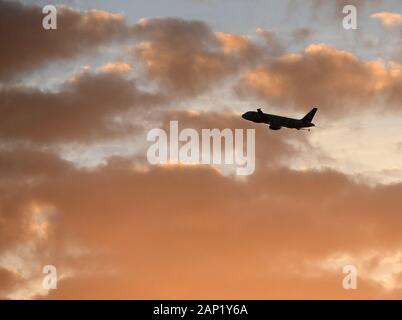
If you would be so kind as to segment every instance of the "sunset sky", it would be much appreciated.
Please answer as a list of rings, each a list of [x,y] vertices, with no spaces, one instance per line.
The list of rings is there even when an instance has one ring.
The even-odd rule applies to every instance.
[[[123,1],[89,0],[51,1],[57,8],[57,30],[42,29],[43,8],[49,1],[0,1],[0,282],[0,299],[401,299],[402,291],[402,0],[266,1],[262,0],[181,0]],[[147,132],[153,128],[169,128],[170,120],[178,120],[180,128],[255,129],[255,173],[242,177],[212,165],[150,165],[147,160]],[[300,118],[314,106],[319,107],[312,132],[283,129],[274,132],[265,125],[248,122],[240,117],[244,112],[261,108],[265,112]],[[357,290],[344,290],[342,268],[352,263],[358,270]],[[344,30],[342,8],[348,3],[357,7],[357,30]],[[57,290],[44,289],[42,268],[54,264],[58,277]]]

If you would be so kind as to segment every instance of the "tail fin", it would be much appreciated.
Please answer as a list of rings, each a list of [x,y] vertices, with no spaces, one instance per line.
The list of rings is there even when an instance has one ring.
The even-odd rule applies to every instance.
[[[313,119],[317,111],[317,108],[314,108],[302,118],[303,121],[308,122],[312,122]]]

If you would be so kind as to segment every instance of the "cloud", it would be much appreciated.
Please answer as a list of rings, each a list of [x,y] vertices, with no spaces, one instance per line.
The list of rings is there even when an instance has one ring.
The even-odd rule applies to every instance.
[[[134,28],[135,35],[144,41],[135,47],[135,55],[143,64],[148,78],[157,82],[163,91],[172,92],[178,97],[193,97],[216,85],[225,78],[236,73],[248,57],[252,61],[257,55],[257,50],[246,37],[219,32],[215,33],[211,31],[207,24],[201,21],[188,21],[176,18],[149,18],[140,20]]]
[[[18,280],[17,276],[11,271],[4,268],[0,268],[0,294],[5,294],[14,287]]]
[[[314,31],[308,28],[296,28],[298,29],[293,30],[291,36],[292,34],[292,39],[297,43],[303,43],[307,41],[314,33]]]
[[[382,99],[396,109],[401,98],[401,65],[362,60],[351,53],[321,44],[310,45],[300,54],[286,54],[276,33],[260,30],[264,45],[255,44],[247,36],[213,31],[204,22],[183,20],[176,18],[149,18],[141,20],[130,29],[134,38],[142,42],[135,46],[136,72],[144,71],[144,77],[132,78],[132,65],[121,61],[107,63],[95,71],[85,68],[72,76],[55,91],[43,90],[34,87],[5,85],[0,88],[0,133],[2,140],[0,164],[0,294],[5,297],[74,298],[351,298],[399,297],[400,293],[401,201],[402,184],[369,186],[332,170],[295,171],[287,168],[283,160],[302,158],[303,152],[314,150],[307,137],[295,131],[274,132],[244,121],[235,113],[180,111],[155,106],[171,107],[170,102],[192,98],[219,85],[229,78],[244,75],[239,86],[241,93],[283,106],[289,104],[305,109],[306,105],[317,105],[326,113],[339,114],[351,106],[370,105],[374,99]],[[146,134],[123,121],[129,111],[153,113],[151,119],[166,128],[170,120],[179,120],[180,128],[256,128],[256,173],[241,180],[207,166],[149,166],[143,157],[112,157],[97,167],[81,168],[60,158],[55,147],[65,143],[94,143],[134,131],[140,137]],[[99,11],[81,13],[65,8],[61,9],[60,36],[31,32],[25,34],[21,30],[41,24],[39,9],[0,1],[2,22],[7,26],[19,14],[28,21],[14,33],[22,42],[11,43],[3,58],[15,54],[1,75],[6,78],[37,68],[51,60],[69,58],[124,35],[128,32],[122,17]],[[364,267],[359,274],[359,291],[352,293],[341,289],[341,265],[347,261]],[[60,276],[57,291],[41,292],[41,266],[54,263]],[[37,44],[37,39],[48,45],[43,48]],[[389,270],[391,260],[398,268]]]
[[[0,188],[1,192],[0,201],[0,247],[3,252],[19,244],[29,240],[32,235],[30,214],[32,213],[30,209],[35,202],[31,194],[30,189],[48,179],[52,179],[63,173],[69,173],[73,168],[71,163],[63,160],[55,153],[42,151],[28,147],[15,147],[12,149],[6,150],[2,150],[0,154]]]
[[[375,13],[370,16],[371,18],[378,19],[382,22],[383,26],[388,27],[388,28],[397,26],[402,25],[402,15],[397,13],[387,12],[377,12],[379,13]]]
[[[348,252],[352,257],[367,250],[397,250],[402,239],[398,235],[401,222],[397,219],[400,186],[374,189],[351,182],[344,176],[334,172],[296,172],[283,169],[261,171],[246,182],[235,182],[207,168],[154,168],[144,173],[126,170],[123,161],[118,165],[112,163],[95,173],[82,172],[44,187],[40,193],[41,197],[53,202],[65,214],[55,233],[61,238],[73,233],[79,242],[93,250],[102,246],[107,253],[100,255],[98,262],[109,256],[111,273],[99,274],[93,270],[94,279],[106,279],[96,286],[104,297],[158,298],[179,297],[185,298],[220,297],[252,297],[257,298],[293,296],[297,293],[290,284],[295,278],[304,297],[325,297],[327,293],[339,298],[349,294],[340,290],[341,270],[322,271],[321,266],[314,267],[304,262],[323,263],[336,252]],[[91,297],[95,285],[90,274],[82,281],[77,271],[77,278],[65,279],[66,292],[61,282],[58,290],[51,293],[52,298],[72,298],[75,292],[81,292],[81,297]],[[359,291],[359,296],[371,298],[385,291],[380,285],[377,290]],[[314,288],[317,280],[335,277],[339,277],[328,283],[328,287]],[[359,277],[375,286],[376,281],[363,272]],[[239,280],[229,293],[225,288],[235,278]],[[276,290],[277,276],[286,284]],[[98,222],[90,226],[84,222],[94,220]],[[55,192],[60,188],[64,191],[64,196]],[[113,188],[114,193],[110,195],[107,188]],[[128,281],[123,286],[122,279]]]
[[[130,31],[122,16],[99,10],[90,10],[86,12],[80,12],[67,7],[59,7],[57,13],[57,20],[58,26],[57,30],[44,30],[42,26],[43,15],[41,7],[24,5],[18,2],[0,0],[0,38],[3,44],[0,54],[0,80],[6,80],[43,66],[50,62],[62,59],[70,59],[80,54],[97,48],[101,45],[126,37]]]
[[[262,38],[265,43],[265,50],[268,55],[268,57],[275,57],[281,55],[285,53],[285,46],[280,40],[278,36],[275,32],[269,31],[259,28],[257,28],[256,33]]]
[[[239,87],[241,93],[245,95],[253,94],[269,103],[280,105],[291,105],[295,107],[304,109],[308,106],[317,106],[326,113],[336,114],[340,115],[346,112],[374,106],[376,102],[384,102],[384,108],[399,108],[401,100],[400,87],[402,78],[401,65],[394,63],[385,64],[379,61],[363,61],[350,52],[334,48],[324,44],[311,44],[305,48],[303,52],[296,54],[286,54],[256,68],[247,70],[244,75]]]
[[[257,137],[264,148],[257,148],[257,170],[254,175],[239,180],[234,177],[227,177],[207,166],[173,166],[140,168],[136,165],[144,162],[139,158],[110,158],[106,164],[90,169],[78,168],[45,152],[25,156],[29,170],[22,171],[26,177],[42,177],[29,185],[0,182],[2,196],[1,219],[4,223],[0,243],[10,250],[27,242],[35,244],[34,266],[53,263],[64,276],[59,282],[57,290],[41,294],[41,298],[307,298],[351,298],[351,293],[341,289],[342,274],[338,267],[343,260],[338,260],[339,253],[348,257],[347,262],[367,266],[366,252],[372,252],[395,259],[401,244],[400,230],[402,221],[399,216],[401,184],[371,187],[354,181],[342,174],[330,170],[312,171],[296,171],[283,167],[278,159],[282,155],[299,156],[297,149],[285,143],[292,135],[272,137],[266,131],[258,130]],[[380,258],[374,269],[359,270],[359,289],[355,297],[363,298],[396,297],[401,283],[388,268],[389,262]],[[226,114],[185,112],[174,114],[183,126],[227,127],[238,126],[238,117]],[[46,241],[41,240],[43,235],[36,226],[38,213],[46,223]],[[15,162],[23,153],[15,149],[16,154],[4,157],[3,164]],[[378,279],[392,274],[395,279],[391,288]],[[9,174],[18,177],[22,162],[16,162],[15,169]],[[39,175],[45,165],[54,168],[46,175]],[[17,289],[25,286],[23,279],[17,283]],[[42,275],[39,271],[36,276],[40,280]],[[50,207],[55,216],[50,215]]]
[[[112,138],[118,135],[126,134],[133,131],[132,125],[122,125],[112,121],[114,116],[120,115],[132,109],[156,106],[164,100],[162,96],[141,91],[136,87],[136,80],[126,76],[126,65],[114,65],[103,67],[101,71],[95,72],[85,69],[75,74],[60,87],[59,91],[48,91],[30,87],[18,86],[7,86],[0,89],[0,133],[3,140],[18,141],[29,141],[37,143],[76,142],[83,142],[105,138]]]
[[[108,63],[100,67],[99,70],[103,72],[110,73],[116,72],[119,73],[127,73],[131,71],[132,71],[132,67],[130,64],[120,61],[115,61],[117,62]]]
[[[216,32],[215,34],[218,40],[221,44],[223,47],[224,51],[228,53],[235,52],[243,51],[247,50],[250,44],[248,38],[244,36],[233,34],[226,33],[222,32]]]
[[[3,149],[0,154],[0,181],[8,181],[12,183],[25,182],[27,178],[38,177],[44,176],[48,177],[58,173],[58,172],[68,170],[70,166],[68,162],[60,159],[57,153],[45,152],[28,147],[16,147],[12,149]]]

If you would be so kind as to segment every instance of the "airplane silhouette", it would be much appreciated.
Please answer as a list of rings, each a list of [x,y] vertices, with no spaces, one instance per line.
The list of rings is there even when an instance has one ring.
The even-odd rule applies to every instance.
[[[268,124],[271,130],[278,130],[284,127],[300,130],[300,129],[307,128],[315,126],[312,121],[317,111],[317,108],[314,108],[309,112],[301,119],[288,118],[286,117],[275,115],[263,113],[260,108],[256,111],[250,111],[243,114],[241,118],[257,123],[263,123]],[[308,131],[311,129],[307,129]]]

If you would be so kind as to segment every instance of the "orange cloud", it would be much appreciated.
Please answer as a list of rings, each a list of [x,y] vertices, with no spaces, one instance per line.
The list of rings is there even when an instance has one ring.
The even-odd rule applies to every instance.
[[[260,47],[241,35],[212,32],[204,22],[167,18],[142,19],[133,27],[127,27],[122,17],[99,11],[79,12],[62,8],[59,22],[66,26],[56,38],[38,31],[25,34],[24,30],[33,27],[41,13],[35,8],[0,1],[0,22],[8,27],[18,14],[27,22],[14,33],[25,42],[14,41],[10,28],[0,28],[11,45],[0,56],[1,76],[7,78],[42,66],[46,61],[70,57],[130,33],[142,42],[135,47],[135,55],[145,72],[141,85],[159,85],[153,93],[140,89],[136,79],[131,78],[131,64],[117,62],[104,65],[94,72],[87,68],[75,74],[55,91],[41,90],[33,87],[5,85],[0,88],[0,133],[3,145],[0,155],[0,291],[1,297],[52,298],[238,298],[398,298],[401,293],[401,184],[369,186],[332,170],[295,171],[285,167],[282,160],[303,156],[294,141],[309,151],[314,150],[307,137],[294,131],[281,131],[278,136],[262,126],[256,127],[256,173],[243,179],[223,175],[209,166],[149,166],[143,157],[112,157],[97,167],[81,168],[60,158],[56,151],[63,143],[94,143],[126,133],[126,129],[113,122],[114,117],[122,117],[131,110],[146,112],[151,107],[151,121],[159,121],[165,129],[170,119],[179,120],[180,126],[195,128],[255,128],[254,124],[244,122],[237,113],[187,112],[154,108],[197,96],[231,77],[244,74],[239,87],[243,95],[251,94],[271,103],[303,107],[317,103],[324,112],[341,113],[352,105],[365,106],[380,98],[397,108],[402,100],[401,65],[360,59],[351,53],[321,44],[310,45],[302,53],[286,55],[276,34],[261,29],[257,32],[264,42]],[[38,289],[42,275],[40,267],[50,263],[56,266],[61,277],[56,291],[44,292]],[[357,292],[349,292],[341,289],[343,263],[354,263],[360,267]],[[293,35],[303,39],[309,32]]]
[[[251,93],[264,100],[277,105],[292,105],[299,108],[306,108],[306,106],[317,105],[325,112],[336,113],[340,114],[350,108],[357,107],[361,109],[374,104],[382,99],[397,108],[400,104],[400,100],[401,68],[399,64],[391,63],[387,65],[379,61],[363,61],[350,52],[341,50],[322,44],[311,44],[301,54],[288,54],[277,58],[257,68],[246,71],[239,88],[244,95]]]
[[[99,70],[103,72],[110,73],[116,72],[119,73],[127,73],[131,71],[132,71],[132,66],[129,64],[124,62],[118,61],[116,62],[108,63],[100,67]]]
[[[112,138],[116,135],[128,134],[133,128],[113,125],[112,117],[136,108],[148,106],[153,107],[165,100],[160,94],[152,94],[140,91],[136,86],[136,80],[125,77],[125,73],[115,72],[117,68],[126,68],[125,64],[118,67],[109,65],[100,72],[93,73],[89,70],[84,70],[76,74],[63,84],[59,91],[54,92],[28,87],[16,86],[4,87],[0,89],[0,132],[2,139],[25,141],[32,141],[42,143],[90,141],[95,139]]]
[[[11,271],[4,268],[0,268],[0,295],[0,299],[4,299],[6,298],[1,296],[3,294],[7,294],[9,289],[10,290],[14,287],[16,282],[19,280],[17,276]]]
[[[188,21],[176,18],[150,18],[141,20],[134,28],[135,35],[144,41],[135,47],[135,54],[138,60],[143,62],[147,76],[158,83],[163,91],[174,92],[174,96],[185,97],[193,97],[205,91],[231,75],[235,75],[240,68],[249,65],[258,55],[258,49],[251,44],[247,38],[237,35],[221,33],[213,33],[205,22],[198,21]]]
[[[247,37],[239,35],[234,34],[230,34],[222,32],[217,32],[215,33],[217,38],[221,44],[225,52],[228,53],[237,52],[246,50],[250,45],[250,43]]]
[[[263,170],[245,182],[235,182],[206,168],[187,168],[152,169],[146,173],[128,171],[121,165],[110,165],[95,173],[81,172],[56,184],[44,185],[40,195],[52,201],[65,215],[56,228],[58,237],[64,238],[73,233],[80,243],[91,251],[101,247],[106,251],[96,260],[109,259],[110,273],[98,273],[95,268],[84,280],[80,273],[60,283],[59,289],[51,293],[51,298],[73,298],[75,292],[80,292],[81,297],[144,298],[224,298],[337,297],[347,297],[351,294],[341,289],[342,270],[325,270],[320,265],[336,252],[348,252],[352,258],[367,250],[397,250],[402,240],[398,235],[401,221],[397,220],[400,186],[374,189],[351,182],[342,175],[331,172],[293,172],[285,169]],[[371,275],[362,271],[359,278],[363,280],[357,296],[371,298],[386,295],[389,288],[382,288]],[[55,194],[60,187],[65,192],[65,196]],[[225,288],[237,278],[230,292]],[[94,288],[99,288],[99,295],[93,295]],[[84,222],[96,220],[96,224],[89,225]],[[375,289],[366,288],[365,280]],[[84,196],[90,189],[93,196]],[[107,192],[112,186],[114,194]]]
[[[19,3],[0,0],[0,37],[3,43],[0,55],[0,79],[5,80],[33,70],[58,59],[69,59],[89,50],[95,49],[100,45],[110,42],[115,39],[121,39],[129,34],[130,30],[122,16],[99,10],[92,10],[85,12],[81,12],[65,7],[58,8],[57,17],[58,29],[50,31],[44,30],[42,26],[43,15],[41,7],[35,6],[26,6]]]
[[[286,154],[298,157],[298,151],[285,143],[289,137],[272,137],[265,129],[256,133],[264,147],[257,149],[257,172],[243,181],[224,176],[205,166],[150,167],[146,170],[137,170],[133,164],[141,163],[141,159],[111,158],[107,164],[93,169],[79,169],[66,162],[55,160],[53,174],[41,174],[43,163],[52,158],[46,153],[39,153],[36,157],[44,161],[31,161],[34,157],[24,157],[32,169],[24,174],[25,179],[36,175],[36,183],[28,187],[22,182],[13,185],[6,181],[1,181],[2,197],[1,217],[10,233],[1,233],[0,243],[10,249],[27,241],[35,244],[35,264],[48,264],[49,255],[59,271],[67,274],[59,283],[57,290],[41,297],[70,299],[75,298],[371,298],[398,297],[400,282],[396,270],[387,269],[390,261],[397,258],[402,239],[400,232],[402,221],[399,216],[401,184],[371,187],[351,180],[343,174],[327,170],[298,172],[282,167],[277,157]],[[55,218],[46,220],[52,232],[47,234],[46,243],[42,243],[36,233],[32,233],[32,224],[22,224],[32,203],[45,204],[57,211]],[[185,126],[196,125],[214,127],[237,125],[237,118],[226,115],[210,114],[179,113],[175,115]],[[359,290],[352,293],[341,288],[342,275],[340,267],[344,261],[338,257],[348,257],[345,262],[364,266],[359,272]],[[12,180],[25,164],[17,162]],[[13,284],[18,288],[26,285],[22,278]],[[393,281],[386,284],[381,280],[385,277],[394,277]],[[21,157],[16,153],[11,159]]]
[[[382,24],[386,27],[394,27],[400,25],[402,25],[402,15],[397,13],[387,12],[377,12],[379,13],[375,13],[370,16],[372,18],[381,20]]]

